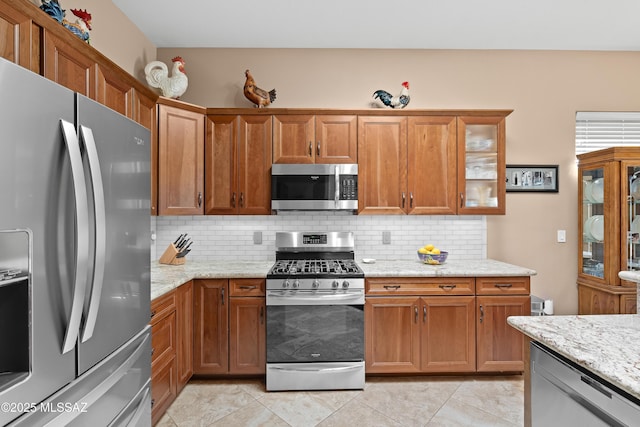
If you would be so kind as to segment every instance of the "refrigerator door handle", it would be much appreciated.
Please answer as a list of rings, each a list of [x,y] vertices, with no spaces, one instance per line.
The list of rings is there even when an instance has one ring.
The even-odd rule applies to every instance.
[[[104,277],[106,254],[106,213],[104,191],[101,172],[95,139],[91,128],[80,125],[80,135],[84,145],[88,159],[93,191],[95,229],[95,255],[92,279],[91,295],[82,336],[81,341],[85,342],[92,337],[96,323],[100,302]]]
[[[71,312],[64,339],[62,351],[64,355],[75,347],[79,332],[83,309],[86,287],[86,275],[88,267],[89,241],[89,235],[83,230],[88,230],[88,206],[86,185],[80,148],[74,125],[61,119],[60,122],[65,143],[70,160],[74,191],[76,215],[76,241],[74,289],[72,299]]]

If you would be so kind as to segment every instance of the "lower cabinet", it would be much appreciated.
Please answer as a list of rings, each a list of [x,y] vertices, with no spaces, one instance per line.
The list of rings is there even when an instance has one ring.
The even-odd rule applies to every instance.
[[[637,295],[636,286],[631,287],[614,285],[596,285],[592,284],[578,283],[578,314],[592,315],[599,314],[637,314]]]
[[[152,423],[156,424],[192,376],[193,370],[192,356],[193,342],[193,317],[192,313],[193,295],[193,282],[189,281],[176,289],[152,301],[151,308],[152,346],[151,386],[152,404]]]
[[[372,296],[367,297],[365,307],[365,360],[367,373],[418,373],[441,372],[475,372],[475,300],[473,288],[473,279],[433,279],[411,278],[409,279],[367,279],[367,293]]]
[[[524,371],[524,336],[506,323],[507,317],[513,315],[530,315],[529,277],[509,277],[505,278],[371,278],[366,280],[365,329],[366,352],[365,357],[367,374],[408,373],[518,372]]]
[[[527,316],[531,314],[530,295],[530,277],[525,277],[476,278],[477,332],[477,372],[524,372],[525,348],[525,339],[524,335],[507,324],[507,317],[512,316]]]
[[[208,375],[241,374],[265,374],[266,354],[265,304],[265,279],[204,279],[195,281],[194,304],[194,374]]]

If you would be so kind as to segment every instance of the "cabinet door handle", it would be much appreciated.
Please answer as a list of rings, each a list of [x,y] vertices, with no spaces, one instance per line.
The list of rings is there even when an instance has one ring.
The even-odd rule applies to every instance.
[[[414,193],[410,192],[410,207],[413,208],[413,201],[414,199],[413,194]]]
[[[443,284],[439,285],[439,287],[444,290],[451,290],[457,287],[457,285],[455,284],[448,284],[446,285]]]
[[[480,323],[483,323],[484,314],[484,310],[483,305],[480,305],[480,320],[479,318]]]
[[[156,314],[156,310],[152,310],[154,311],[151,311],[150,315],[150,319],[154,319],[153,318]]]
[[[221,305],[224,305],[225,301],[224,303],[225,297],[225,288],[221,288]]]
[[[402,192],[401,197],[402,197],[401,206],[403,209],[405,206],[405,192]]]
[[[320,141],[318,141],[317,144],[317,156],[320,156],[321,152],[320,154],[321,147],[320,149]]]
[[[464,206],[464,195],[461,191],[460,196],[460,208],[463,208]]]
[[[396,290],[400,288],[402,286],[398,285],[384,285],[384,288],[388,290]]]
[[[260,308],[260,315],[259,313],[260,319],[260,324],[264,324],[264,308],[262,305]]]
[[[251,290],[256,289],[256,286],[254,285],[242,285],[238,288],[245,290]]]
[[[198,192],[198,197],[197,199],[198,207],[201,207],[202,205],[202,192]]]
[[[510,283],[497,283],[493,285],[498,288],[511,288],[513,285]]]
[[[242,191],[240,194],[239,204],[240,202],[240,207],[243,208],[244,206],[244,194]]]
[[[416,325],[418,322],[418,307],[414,305],[415,321]]]
[[[233,208],[237,207],[236,206],[236,194],[237,193],[233,192],[231,202]]]
[[[425,304],[423,307],[423,323],[426,323],[427,317],[427,307]]]
[[[309,141],[309,157],[312,157],[313,151],[312,141]]]

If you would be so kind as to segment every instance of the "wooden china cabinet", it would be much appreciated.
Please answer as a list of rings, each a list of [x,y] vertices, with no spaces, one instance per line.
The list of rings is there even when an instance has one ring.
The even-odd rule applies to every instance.
[[[619,279],[618,272],[624,270],[640,270],[640,147],[615,147],[578,155],[578,173],[579,179],[578,198],[579,250],[577,279],[579,303],[579,314],[625,314],[637,312],[636,294],[637,284]]]

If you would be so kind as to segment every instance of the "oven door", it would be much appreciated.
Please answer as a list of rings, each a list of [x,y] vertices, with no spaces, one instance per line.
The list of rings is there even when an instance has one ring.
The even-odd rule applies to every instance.
[[[349,362],[364,361],[364,291],[358,290],[349,292],[331,291],[326,292],[316,291],[268,291],[266,307],[266,329],[267,363]]]

